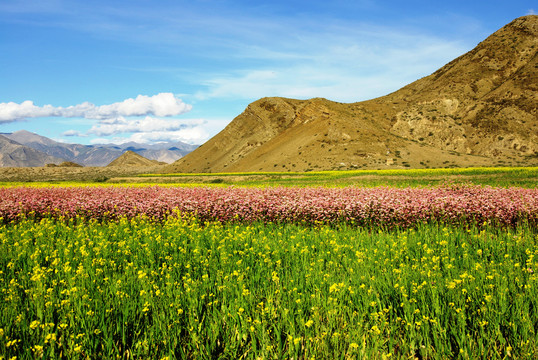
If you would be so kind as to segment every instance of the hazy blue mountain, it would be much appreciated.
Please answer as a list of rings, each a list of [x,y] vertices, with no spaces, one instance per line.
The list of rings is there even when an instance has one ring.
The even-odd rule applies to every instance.
[[[4,135],[0,135],[0,167],[41,167],[50,164],[59,164],[66,160],[61,158],[48,155],[47,154],[32,148],[21,144],[8,138]]]
[[[102,144],[92,145],[70,144],[58,142],[51,139],[25,130],[21,130],[10,134],[4,134],[5,137],[31,148],[54,157],[60,158],[86,166],[105,166],[120,156],[125,152],[130,150],[139,154],[150,160],[155,160],[168,163],[172,163],[197,148],[197,146],[179,142],[169,142],[150,145],[133,142],[121,144]]]

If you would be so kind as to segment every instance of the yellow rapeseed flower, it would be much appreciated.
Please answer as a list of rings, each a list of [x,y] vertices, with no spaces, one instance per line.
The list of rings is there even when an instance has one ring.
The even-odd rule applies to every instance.
[[[33,321],[32,321],[30,325],[30,329],[34,330],[35,329],[40,325],[40,322],[36,320],[35,320]]]

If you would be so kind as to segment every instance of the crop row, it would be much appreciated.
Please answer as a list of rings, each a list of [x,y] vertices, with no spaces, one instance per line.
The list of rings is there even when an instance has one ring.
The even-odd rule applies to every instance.
[[[21,217],[57,217],[105,220],[144,215],[155,220],[162,220],[174,213],[193,214],[203,221],[238,222],[248,223],[253,222],[326,223],[338,222],[358,225],[409,226],[433,221],[458,224],[470,222],[481,224],[485,222],[500,225],[513,225],[524,222],[532,226],[538,225],[538,189],[498,188],[471,186],[456,186],[433,188],[360,188],[354,187],[336,188],[183,188],[149,186],[145,187],[68,187],[46,188],[14,187],[0,188],[0,216],[4,222],[15,221]]]

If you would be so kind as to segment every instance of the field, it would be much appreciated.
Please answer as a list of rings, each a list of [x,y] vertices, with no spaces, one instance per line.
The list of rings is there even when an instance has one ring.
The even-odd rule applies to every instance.
[[[387,186],[396,187],[437,186],[449,183],[484,185],[506,187],[512,186],[525,187],[535,187],[538,176],[538,167],[482,167],[479,168],[410,169],[368,170],[293,172],[222,173],[184,174],[142,174],[135,177],[112,177],[106,182],[115,183],[151,183],[200,184],[211,185],[218,184],[248,186],[356,186],[368,187]]]
[[[95,167],[69,168],[46,167],[44,168],[0,168],[0,185],[27,184],[81,184],[85,185],[124,184],[146,184],[204,186],[234,185],[239,186],[355,186],[368,187],[387,186],[396,187],[437,186],[449,183],[484,185],[500,187],[535,187],[538,176],[538,167],[492,167],[470,168],[411,169],[371,170],[292,172],[268,172],[181,174],[146,173],[153,169],[143,168]]]
[[[424,184],[426,174],[415,174],[415,187],[313,187],[299,181],[300,187],[229,187],[222,183],[201,187],[63,184],[4,185],[0,190],[0,357],[4,359],[66,358],[173,359],[269,359],[296,358],[387,359],[434,358],[491,359],[532,358],[538,351],[538,296],[536,271],[538,264],[538,191],[533,183],[535,169],[504,171],[504,179],[518,179],[524,187],[492,187],[458,183],[429,187]],[[312,174],[324,178],[350,174]]]

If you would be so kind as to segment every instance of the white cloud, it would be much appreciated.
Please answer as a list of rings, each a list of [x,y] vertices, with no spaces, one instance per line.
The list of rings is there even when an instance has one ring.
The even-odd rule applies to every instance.
[[[132,141],[146,143],[153,143],[167,141],[179,141],[191,144],[201,144],[207,140],[208,140],[209,136],[208,134],[202,127],[198,126],[198,127],[187,128],[175,131],[165,131],[143,132],[132,134],[129,139]]]
[[[237,56],[248,57],[266,64],[261,68],[251,68],[219,74],[211,74],[200,81],[205,88],[195,94],[195,99],[204,100],[215,98],[240,99],[251,100],[266,96],[277,96],[307,98],[314,97],[324,97],[335,101],[352,102],[369,99],[387,94],[407,84],[431,73],[466,51],[470,50],[457,41],[446,41],[434,36],[424,35],[411,32],[399,32],[389,28],[373,27],[344,31],[340,29],[332,29],[326,33],[315,36],[304,34],[294,48],[290,45],[283,46],[288,51],[278,54],[260,51],[254,48],[241,51]]]
[[[69,137],[82,137],[87,136],[76,130],[68,130],[64,132],[63,131],[62,136]]]
[[[130,98],[123,101],[107,105],[97,106],[89,102],[67,107],[55,107],[51,105],[37,106],[30,100],[25,101],[19,104],[12,102],[4,103],[0,103],[0,123],[5,122],[11,122],[28,118],[51,117],[65,117],[70,118],[77,117],[81,117],[89,119],[105,119],[123,116],[142,116],[146,115],[165,116],[169,116],[178,115],[190,111],[192,106],[184,102],[171,93],[160,93],[153,96],[139,95],[135,98]]]
[[[175,131],[163,131],[143,132],[139,132],[126,137],[117,136],[110,138],[94,138],[89,142],[93,144],[120,144],[133,141],[140,143],[152,143],[165,142],[169,141],[172,142],[180,141],[186,143],[199,145],[209,139],[209,134],[200,126],[197,127],[187,128]]]
[[[431,30],[439,26],[433,20],[427,26],[406,16],[388,17],[382,25],[371,20],[367,12],[354,10],[341,15],[331,11],[319,11],[320,4],[332,10],[346,4],[360,4],[382,8],[378,1],[364,0],[352,2],[338,1],[339,5],[319,1],[299,12],[283,11],[283,4],[260,5],[254,2],[249,6],[217,2],[200,8],[196,1],[164,7],[145,6],[146,2],[136,2],[128,7],[108,3],[104,6],[83,5],[68,7],[60,0],[44,0],[58,4],[54,11],[58,17],[35,17],[33,21],[47,27],[55,26],[65,30],[83,33],[106,42],[113,40],[120,45],[126,42],[135,43],[148,54],[162,57],[167,61],[152,61],[151,65],[133,62],[128,70],[166,72],[169,79],[179,79],[178,85],[191,84],[193,100],[210,100],[198,103],[202,111],[213,108],[226,109],[226,102],[240,101],[246,103],[265,96],[281,96],[297,98],[325,97],[332,100],[347,102],[358,101],[387,94],[431,72],[470,49],[481,32],[466,30],[471,19],[448,15],[438,22],[441,28],[451,30],[445,35]],[[163,132],[177,136],[200,129],[175,119],[168,121],[152,118],[177,115],[192,109],[171,93],[142,96],[112,104],[99,106],[84,103],[64,108],[48,105],[40,107],[29,101],[20,104],[0,102],[0,124],[26,118],[50,116],[67,118],[71,121],[85,121],[79,118],[91,119],[91,123],[81,124],[94,135],[110,137],[125,134],[149,139]],[[43,1],[32,0],[28,1],[16,0],[23,12],[36,12],[53,7],[40,5]],[[211,133],[217,133],[231,118],[226,120],[203,125]],[[134,116],[142,117],[150,115],[152,120],[142,119],[134,121],[126,118]],[[12,10],[4,9],[8,17],[14,17]],[[162,68],[154,68],[159,63],[168,64]],[[69,136],[78,136],[72,131]]]
[[[19,104],[12,102],[4,103],[0,103],[0,123],[5,122],[10,122],[30,117],[37,117],[56,116],[51,114],[55,113],[56,109],[50,105],[46,105],[42,107],[35,106],[32,101],[25,101]]]
[[[87,133],[99,136],[107,136],[125,133],[145,133],[172,132],[197,127],[203,125],[204,121],[200,119],[189,120],[167,119],[154,118],[148,116],[142,119],[128,119],[121,117],[99,121],[99,124],[92,127]]]
[[[206,141],[210,137],[205,128],[208,122],[202,119],[166,119],[156,118],[148,116],[142,119],[130,119],[121,117],[101,120],[86,132],[82,133],[76,130],[71,130],[64,132],[63,136],[99,136],[93,139],[89,143],[97,144],[114,143],[119,144],[131,141],[142,143],[151,143],[169,141],[179,141],[191,144],[200,144]]]
[[[525,14],[528,15],[537,15],[536,11],[533,9],[529,9],[527,13]]]
[[[253,100],[264,96],[307,97],[324,97],[332,100],[348,102],[360,101],[387,94],[411,82],[429,74],[458,56],[471,49],[472,41],[448,40],[442,36],[436,36],[423,29],[399,25],[377,25],[360,21],[335,21],[329,18],[326,22],[313,24],[302,19],[296,27],[292,25],[275,27],[271,21],[261,21],[262,25],[253,29],[272,29],[263,33],[255,31],[257,41],[239,41],[228,57],[244,65],[236,68],[224,68],[222,72],[205,72],[190,80],[203,86],[194,96],[199,100],[207,100],[216,98]]]

